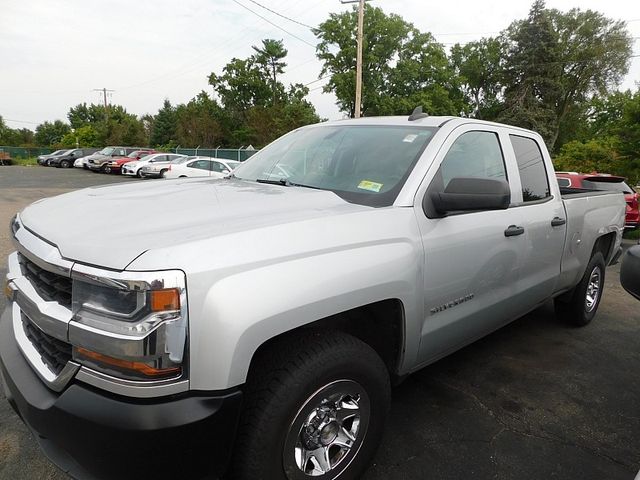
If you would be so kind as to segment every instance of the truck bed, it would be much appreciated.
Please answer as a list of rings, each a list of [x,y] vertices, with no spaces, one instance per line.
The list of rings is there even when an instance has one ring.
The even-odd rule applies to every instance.
[[[561,271],[557,291],[566,290],[577,283],[589,261],[596,238],[608,234],[621,238],[624,222],[624,210],[625,200],[622,192],[594,190],[578,188],[561,187],[560,189],[565,209],[567,224],[565,243],[561,265]],[[615,252],[609,252],[609,256],[604,260],[608,263],[611,259],[611,255]]]

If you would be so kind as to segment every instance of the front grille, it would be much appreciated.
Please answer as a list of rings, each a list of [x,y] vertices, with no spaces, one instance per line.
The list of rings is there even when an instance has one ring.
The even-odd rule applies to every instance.
[[[23,322],[25,333],[28,338],[40,355],[42,359],[56,375],[60,374],[67,363],[72,357],[72,346],[69,344],[54,338],[45,333],[36,326],[25,316],[23,316]]]
[[[43,269],[23,255],[19,254],[19,261],[22,267],[22,273],[31,283],[42,298],[47,301],[54,301],[68,308],[71,308],[72,298],[72,280],[68,277],[53,273]]]

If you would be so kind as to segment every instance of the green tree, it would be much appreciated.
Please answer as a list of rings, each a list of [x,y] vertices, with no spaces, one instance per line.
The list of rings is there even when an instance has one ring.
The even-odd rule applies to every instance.
[[[213,87],[227,111],[242,118],[248,109],[255,106],[267,106],[272,99],[273,89],[264,72],[256,62],[255,57],[251,56],[245,60],[234,58],[223,68],[223,75],[211,73],[209,77],[209,82]]]
[[[63,146],[70,148],[74,147],[77,145],[81,147],[99,147],[104,145],[104,142],[100,140],[99,134],[92,125],[84,125],[68,133],[63,137],[61,142]]]
[[[34,132],[26,128],[17,129],[13,129],[6,124],[1,115],[0,118],[0,145],[13,146],[32,146],[34,143]]]
[[[569,142],[562,146],[559,153],[554,160],[554,165],[557,171],[576,171],[582,173],[587,173],[598,172],[616,174],[623,174],[624,166],[624,162],[618,151],[618,143],[616,137],[605,137],[607,138],[593,139],[586,142],[574,141]]]
[[[53,122],[46,121],[36,127],[35,137],[34,138],[37,145],[42,146],[50,146],[59,144],[64,136],[71,131],[70,126],[60,120],[56,120]]]
[[[222,109],[215,100],[210,97],[206,92],[202,91],[195,97],[186,104],[182,104],[176,107],[176,140],[178,144],[182,145],[208,147],[214,147],[222,143],[224,134],[221,122],[223,115]]]
[[[459,114],[468,110],[461,91],[459,82],[442,46],[436,42],[430,34],[421,32],[397,14],[386,15],[380,8],[365,5],[363,47],[363,85],[361,110],[364,115],[397,114],[408,114],[421,103],[430,114]],[[324,63],[320,77],[330,76],[324,92],[334,92],[340,110],[353,117],[355,110],[356,32],[357,13],[355,9],[338,14],[332,13],[327,20],[319,25],[315,32],[319,40],[316,56]]]
[[[275,105],[278,97],[278,88],[277,75],[283,73],[287,64],[282,60],[286,57],[288,52],[285,48],[282,40],[264,39],[261,47],[251,46],[256,53],[255,58],[256,64],[260,65],[271,78],[272,98],[272,104]]]
[[[574,135],[576,122],[583,121],[587,111],[586,106],[595,95],[605,94],[618,84],[628,69],[632,42],[624,23],[608,19],[598,12],[573,9],[566,13],[546,8],[543,0],[537,0],[533,5],[527,19],[513,23],[503,34],[507,47],[504,73],[506,86],[504,108],[498,117],[500,121],[534,129],[540,132],[551,149],[557,149]]]
[[[210,73],[209,80],[222,105],[213,104],[206,94],[202,93],[179,111],[198,115],[198,109],[202,110],[204,116],[211,124],[208,130],[218,136],[220,145],[234,146],[251,144],[259,148],[292,129],[320,121],[314,108],[305,98],[309,91],[305,86],[298,84],[286,87],[278,79],[277,75],[284,74],[286,49],[280,41],[264,40],[262,49],[255,47],[255,53],[246,59],[233,58],[223,69],[222,74]],[[190,129],[182,128],[182,132],[196,130],[197,126],[191,125]],[[211,140],[203,138],[195,144],[201,144]],[[185,113],[183,124],[190,124]]]
[[[503,69],[504,71],[503,59],[505,55],[505,45],[500,38],[485,38],[478,41],[473,41],[463,45],[457,44],[451,48],[451,60],[456,72],[460,76],[461,87],[467,102],[473,106],[472,115],[480,119],[486,118],[490,119],[495,118],[501,103],[500,99],[504,86]]]
[[[151,138],[151,144],[155,146],[164,145],[176,140],[176,128],[177,124],[176,109],[171,104],[169,100],[165,99],[162,107],[155,116]]]

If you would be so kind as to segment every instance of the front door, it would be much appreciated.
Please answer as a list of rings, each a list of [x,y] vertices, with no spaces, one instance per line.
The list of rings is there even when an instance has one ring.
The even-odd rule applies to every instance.
[[[424,246],[424,317],[421,334],[419,362],[426,363],[444,355],[505,324],[519,311],[516,299],[519,288],[519,277],[525,240],[523,235],[506,235],[508,228],[519,227],[520,214],[515,207],[501,210],[462,212],[451,214],[442,218],[429,218],[422,207],[417,205],[415,209]],[[437,170],[425,195],[435,186],[443,189],[453,177],[481,177],[502,179],[509,182],[512,189],[515,184],[510,181],[517,173],[505,163],[501,139],[500,128],[466,125],[453,131],[443,145],[433,164]]]

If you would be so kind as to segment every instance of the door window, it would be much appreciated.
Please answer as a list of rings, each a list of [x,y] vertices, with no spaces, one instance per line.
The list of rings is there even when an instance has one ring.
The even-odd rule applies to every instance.
[[[513,146],[520,175],[522,187],[523,202],[529,202],[541,200],[550,197],[550,190],[546,171],[541,151],[537,142],[531,138],[514,135],[509,135]]]
[[[205,170],[209,170],[210,166],[210,162],[207,160],[197,160],[199,161],[195,161],[188,164],[187,167]]]
[[[220,173],[224,171],[228,170],[225,166],[225,165],[219,162],[214,161],[213,163],[212,161],[212,169],[214,172],[218,172]]]
[[[463,134],[455,141],[447,153],[441,164],[439,172],[442,178],[443,185],[445,189],[451,179],[457,177],[473,177],[502,179],[507,180],[504,160],[498,138],[496,133],[484,131],[471,131]]]

